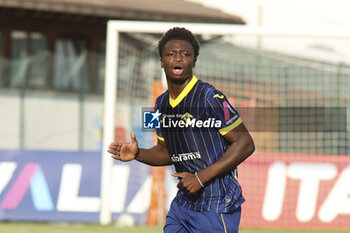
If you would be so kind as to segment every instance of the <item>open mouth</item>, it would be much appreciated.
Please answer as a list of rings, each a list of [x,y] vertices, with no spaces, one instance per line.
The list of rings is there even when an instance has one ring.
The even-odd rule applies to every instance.
[[[181,75],[183,72],[183,68],[180,66],[174,66],[173,70],[173,74],[176,75]]]

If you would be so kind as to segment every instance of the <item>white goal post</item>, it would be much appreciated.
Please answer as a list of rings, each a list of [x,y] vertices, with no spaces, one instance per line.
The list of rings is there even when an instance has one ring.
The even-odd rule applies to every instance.
[[[101,180],[100,201],[100,224],[107,224],[111,222],[111,181],[113,161],[107,151],[109,144],[114,140],[115,134],[114,126],[115,124],[115,106],[117,94],[118,66],[117,68],[118,61],[119,33],[153,33],[162,34],[174,26],[184,27],[190,30],[195,34],[216,35],[229,35],[275,37],[294,37],[317,38],[325,38],[346,39],[350,39],[350,32],[338,31],[331,32],[326,30],[322,31],[308,30],[271,29],[238,25],[218,24],[190,23],[162,22],[132,21],[121,21],[113,20],[108,22],[107,29],[105,81],[104,106],[102,160]]]

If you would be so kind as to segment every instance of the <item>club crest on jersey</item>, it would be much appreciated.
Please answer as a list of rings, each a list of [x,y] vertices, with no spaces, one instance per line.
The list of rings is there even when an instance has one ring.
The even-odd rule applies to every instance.
[[[181,119],[185,122],[187,122],[189,120],[193,119],[193,116],[190,114],[186,112],[186,113],[182,115]]]

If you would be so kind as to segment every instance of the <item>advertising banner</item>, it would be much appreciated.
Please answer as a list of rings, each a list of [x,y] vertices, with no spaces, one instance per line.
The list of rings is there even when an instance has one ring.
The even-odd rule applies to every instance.
[[[247,201],[243,205],[241,226],[250,227],[304,228],[331,229],[350,229],[350,156],[324,155],[290,154],[256,153],[239,166],[239,181],[243,188],[243,193]]]
[[[100,199],[101,154],[97,152],[73,152],[12,150],[8,151],[1,150],[0,155],[0,221],[6,220],[15,221],[58,221],[81,222],[99,222]],[[132,214],[132,222],[145,223],[149,197],[149,190],[151,185],[149,173],[149,167],[135,162],[126,164],[114,165],[113,174],[115,178],[111,184],[113,194],[111,206],[114,219],[124,213]]]
[[[350,156],[256,153],[239,166],[238,173],[238,179],[246,199],[242,209],[241,227],[297,228],[336,229],[350,229]],[[99,222],[101,163],[101,154],[97,152],[45,151],[15,150],[0,150],[0,221],[57,221],[80,222]],[[143,224],[147,223],[147,215],[150,204],[152,179],[149,166],[134,161],[127,163],[115,162],[112,174],[112,198],[111,207],[113,220],[128,224],[138,223]],[[166,211],[177,190],[177,180],[169,175],[173,171],[170,166],[166,173],[165,186],[167,190]]]

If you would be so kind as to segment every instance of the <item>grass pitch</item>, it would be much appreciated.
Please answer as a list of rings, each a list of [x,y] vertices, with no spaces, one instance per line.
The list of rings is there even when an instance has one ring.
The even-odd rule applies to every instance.
[[[98,224],[82,224],[60,223],[42,223],[20,222],[0,222],[0,233],[162,233],[162,227],[132,226],[134,227],[121,227],[113,225],[102,226]],[[323,230],[305,230],[283,229],[252,229],[242,228],[239,233],[344,233],[350,231]]]

